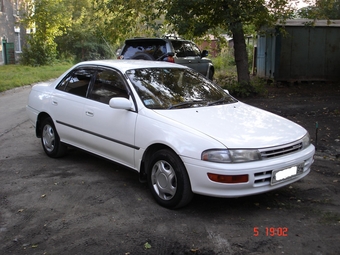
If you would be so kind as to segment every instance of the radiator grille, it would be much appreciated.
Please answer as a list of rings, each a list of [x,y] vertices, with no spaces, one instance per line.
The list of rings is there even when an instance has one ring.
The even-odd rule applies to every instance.
[[[296,142],[298,143],[290,144],[278,147],[263,149],[260,150],[260,151],[262,158],[263,159],[264,159],[281,156],[299,151],[302,149],[302,142]]]

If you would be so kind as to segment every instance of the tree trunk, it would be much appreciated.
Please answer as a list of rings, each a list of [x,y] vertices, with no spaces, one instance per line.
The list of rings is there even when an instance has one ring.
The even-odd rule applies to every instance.
[[[234,53],[237,70],[238,80],[239,83],[243,85],[249,85],[250,83],[250,79],[248,61],[248,57],[245,40],[243,26],[241,22],[239,22],[233,25],[231,30],[233,34],[234,49]]]

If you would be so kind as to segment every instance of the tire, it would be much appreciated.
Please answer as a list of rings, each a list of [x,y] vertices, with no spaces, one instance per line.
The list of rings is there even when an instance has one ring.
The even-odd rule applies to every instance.
[[[55,158],[61,157],[66,154],[67,147],[64,143],[60,142],[60,139],[55,127],[51,118],[47,118],[42,121],[41,132],[41,138],[42,146],[46,154],[50,157]]]
[[[212,82],[213,81],[214,71],[211,67],[209,70],[208,76],[208,80],[209,78]]]
[[[157,203],[164,207],[171,209],[174,209],[182,207],[188,204],[192,200],[193,194],[191,188],[190,181],[185,167],[180,159],[173,151],[167,149],[163,149],[156,152],[151,156],[150,163],[148,169],[147,181],[152,194]]]
[[[140,52],[142,53],[136,53],[133,57],[132,55],[131,59],[140,60],[155,60],[152,56],[146,53]]]

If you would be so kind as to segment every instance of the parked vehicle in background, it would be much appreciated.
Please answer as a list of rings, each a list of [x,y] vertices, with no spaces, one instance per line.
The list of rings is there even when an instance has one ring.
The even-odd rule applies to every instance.
[[[125,44],[118,55],[118,59],[136,59],[151,60],[171,62],[187,66],[197,71],[212,80],[214,75],[214,67],[211,60],[207,58],[208,54],[207,50],[201,51],[196,44],[191,41],[182,39],[175,37],[166,37],[164,38],[134,38],[126,40]]]
[[[104,60],[79,63],[50,84],[42,84],[33,86],[28,99],[27,112],[30,120],[35,128],[35,135],[41,139],[42,147],[47,155],[54,158],[64,155],[68,144],[116,162],[139,172],[140,179],[147,181],[154,199],[161,205],[168,208],[179,208],[189,203],[194,193],[219,197],[238,197],[271,191],[297,181],[307,175],[310,171],[315,150],[308,133],[303,127],[284,118],[240,102],[230,95],[219,86],[192,69],[173,63],[137,60]]]

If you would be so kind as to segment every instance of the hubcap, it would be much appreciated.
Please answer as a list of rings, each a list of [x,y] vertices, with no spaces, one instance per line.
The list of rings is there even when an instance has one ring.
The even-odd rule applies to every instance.
[[[55,144],[55,135],[54,130],[51,125],[48,124],[44,126],[42,134],[42,138],[44,147],[48,152],[52,152],[54,150]]]
[[[152,169],[151,174],[151,179],[153,188],[156,193],[161,199],[166,200],[170,200],[176,194],[177,186],[177,181],[174,169],[172,167],[169,163],[163,160],[160,160],[155,163]]]

